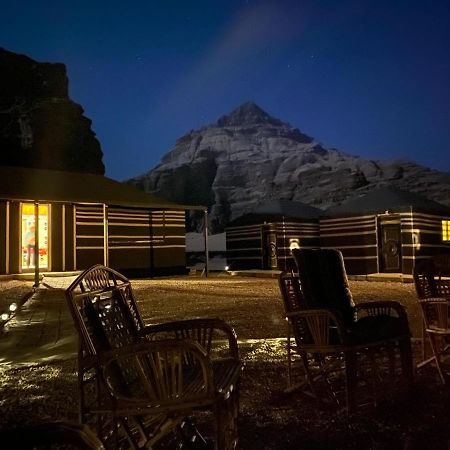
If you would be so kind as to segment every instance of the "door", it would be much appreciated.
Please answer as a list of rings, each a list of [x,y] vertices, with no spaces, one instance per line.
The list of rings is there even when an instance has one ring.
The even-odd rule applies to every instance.
[[[380,272],[401,272],[401,238],[400,223],[381,223],[380,226],[381,235],[380,244]]]
[[[276,232],[272,231],[264,232],[264,255],[263,268],[273,270],[278,268],[277,260],[277,237]]]
[[[48,270],[49,268],[49,204],[39,204],[38,211],[38,241],[39,249],[36,249],[36,234],[35,211],[35,207],[34,203],[21,203],[21,210],[21,271],[25,272],[33,270],[38,262],[38,268]]]

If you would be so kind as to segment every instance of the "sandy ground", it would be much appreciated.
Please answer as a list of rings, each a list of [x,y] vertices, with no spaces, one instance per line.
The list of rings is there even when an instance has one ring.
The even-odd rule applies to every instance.
[[[26,295],[27,293],[31,292],[33,283],[27,281],[10,280],[6,281],[0,281],[0,312],[7,310],[10,304],[15,302],[19,299]]]
[[[387,407],[362,412],[350,421],[337,409],[328,410],[303,393],[285,394],[286,379],[284,342],[275,338],[286,337],[286,325],[276,279],[269,279],[217,276],[209,278],[187,277],[134,281],[133,285],[144,319],[148,323],[195,317],[221,317],[235,328],[240,342],[241,354],[246,366],[242,378],[241,398],[240,439],[242,449],[374,449],[393,449],[450,448],[449,412],[450,396],[449,389],[439,384],[434,369],[430,368],[418,372],[414,395],[407,398],[392,396]],[[20,424],[59,419],[77,420],[76,365],[73,357],[63,361],[12,368],[0,367],[1,386],[0,397],[0,428],[11,428]],[[400,301],[407,309],[413,336],[420,337],[421,321],[412,283],[351,281],[350,285],[355,302],[387,299]],[[11,294],[12,290],[0,289],[0,297]],[[18,285],[11,288],[24,288]]]
[[[150,282],[135,280],[133,284],[137,298],[140,303],[145,321],[155,323],[166,320],[206,316],[215,316],[224,319],[234,327],[239,339],[282,337],[286,335],[286,325],[277,280],[269,278],[248,278],[224,276],[208,278],[187,278],[157,279]],[[350,281],[350,286],[355,303],[366,301],[389,300],[396,300],[403,304],[407,310],[413,335],[419,337],[421,328],[420,312],[412,283],[355,281]]]

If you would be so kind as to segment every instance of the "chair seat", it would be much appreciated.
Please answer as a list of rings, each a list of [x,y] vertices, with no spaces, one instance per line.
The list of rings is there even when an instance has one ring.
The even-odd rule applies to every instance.
[[[214,396],[208,400],[212,402],[218,397],[223,396],[225,401],[232,392],[237,390],[240,375],[243,367],[241,363],[230,358],[213,361],[211,363],[213,373],[214,387]],[[186,376],[185,381],[186,385],[184,395],[192,398],[204,392],[204,378],[198,370],[194,370],[190,375]],[[209,403],[204,397],[202,400],[203,403]],[[199,399],[203,396],[201,395]]]
[[[221,392],[232,391],[236,389],[236,384],[238,381],[242,368],[242,364],[238,361],[229,359],[225,360],[216,361],[212,363],[214,376],[214,382],[217,392]]]
[[[371,343],[385,340],[399,338],[405,336],[403,324],[399,318],[386,315],[380,315],[378,316],[369,316],[363,317],[355,322],[350,329],[350,338],[353,344],[358,344]]]

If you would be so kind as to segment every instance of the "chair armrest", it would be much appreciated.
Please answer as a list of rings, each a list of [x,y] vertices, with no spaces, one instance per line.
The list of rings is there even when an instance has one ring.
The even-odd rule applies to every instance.
[[[357,315],[360,311],[365,313],[364,315],[370,316],[374,316],[385,315],[392,316],[394,312],[396,317],[407,319],[407,316],[405,308],[399,302],[395,301],[375,301],[373,302],[365,302],[357,304],[354,308]]]
[[[446,334],[450,334],[449,302],[446,298],[441,297],[439,298],[430,298],[419,300],[421,306],[426,328],[430,332],[438,332]]]
[[[363,313],[362,317],[368,316],[370,317],[383,316],[398,317],[400,324],[403,333],[410,335],[410,332],[408,318],[406,311],[403,305],[396,301],[392,301],[387,300],[387,301],[364,302],[356,305],[355,309],[357,320],[361,319],[360,311]]]
[[[142,334],[149,339],[153,340],[166,339],[189,339],[199,343],[208,355],[211,353],[213,341],[221,340],[225,339],[228,343],[229,355],[234,359],[239,360],[237,340],[236,334],[233,328],[224,321],[217,318],[199,318],[197,319],[175,321],[153,325],[146,326],[143,330]]]
[[[328,346],[345,345],[349,342],[348,333],[343,320],[339,312],[328,309],[309,309],[307,310],[297,311],[290,313],[286,316],[292,326],[293,331],[297,341],[304,341],[305,343],[312,338],[312,342],[305,345],[322,346]]]
[[[437,294],[440,298],[444,298],[448,300],[450,300],[450,279],[448,278],[435,278],[434,282],[435,282]]]
[[[216,394],[212,365],[206,353],[198,343],[187,339],[181,340],[171,340],[148,341],[127,346],[105,352],[98,358],[100,370],[108,390],[116,414],[138,414],[154,412],[161,413],[183,409],[187,409],[212,400]]]

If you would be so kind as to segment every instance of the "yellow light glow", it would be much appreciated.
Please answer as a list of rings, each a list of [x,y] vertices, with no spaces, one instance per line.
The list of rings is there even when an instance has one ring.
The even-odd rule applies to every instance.
[[[450,241],[450,220],[442,220],[442,240],[445,241]]]
[[[36,237],[35,232],[36,226],[35,203],[22,203],[21,208],[21,270],[33,270],[38,261],[39,268],[45,269],[49,267],[49,215],[50,209],[48,204],[38,204],[38,229],[39,249],[35,248]]]
[[[300,246],[299,239],[290,239],[289,242],[289,249],[291,250],[300,248]]]

